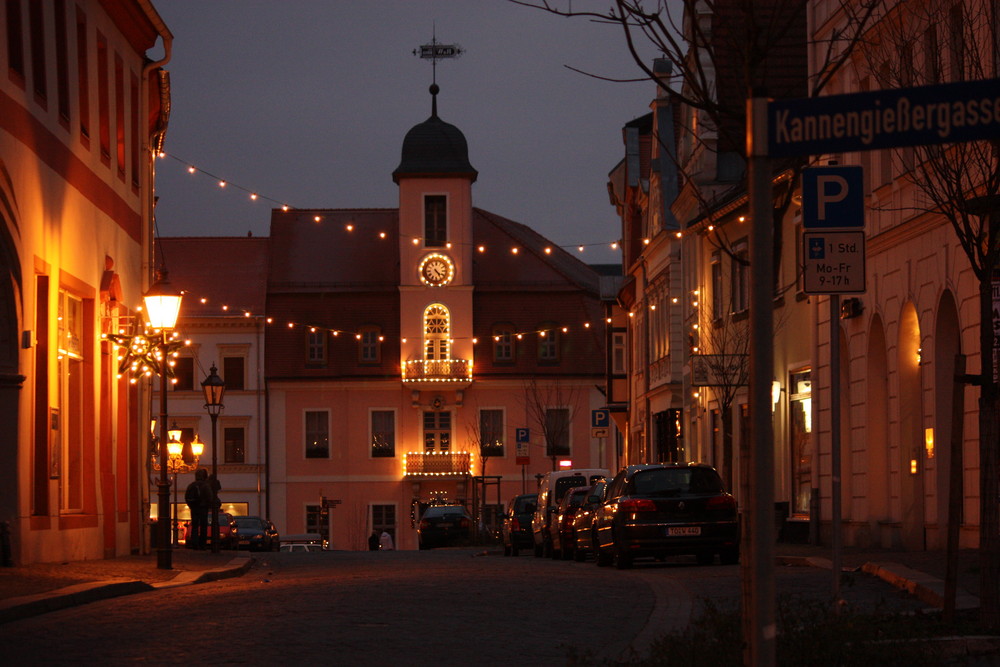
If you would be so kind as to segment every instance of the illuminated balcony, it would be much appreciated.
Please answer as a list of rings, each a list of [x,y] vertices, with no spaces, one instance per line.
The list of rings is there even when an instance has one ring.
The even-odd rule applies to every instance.
[[[405,361],[402,366],[402,379],[405,384],[415,386],[463,388],[469,385],[472,381],[472,361],[463,359],[422,360]]]
[[[473,474],[471,453],[459,451],[451,452],[410,452],[404,455],[403,464],[403,471],[404,477],[411,478],[434,477],[449,477],[456,478],[463,477]]]

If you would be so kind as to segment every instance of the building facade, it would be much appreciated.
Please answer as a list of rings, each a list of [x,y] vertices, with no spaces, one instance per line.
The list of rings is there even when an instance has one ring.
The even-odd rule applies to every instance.
[[[182,496],[185,488],[194,480],[195,465],[215,472],[222,486],[219,492],[222,510],[237,515],[268,516],[264,417],[266,413],[263,372],[264,365],[265,295],[269,255],[267,238],[174,237],[157,239],[157,254],[169,270],[170,283],[185,294],[177,327],[187,343],[178,351],[168,392],[168,411],[170,426],[180,430],[185,466],[173,481],[177,494],[171,496],[172,513],[179,523],[179,537],[190,514]],[[214,367],[225,384],[224,407],[218,417],[214,437],[202,385]],[[196,462],[190,445],[196,437],[204,446],[202,456]],[[158,419],[155,409],[159,404],[159,383],[155,381],[151,419]],[[157,506],[151,506],[151,518],[156,519]],[[150,449],[146,458],[151,460],[157,450]]]
[[[248,437],[248,460],[263,485],[259,494],[234,478],[237,468],[220,468],[224,502],[271,518],[282,534],[321,534],[333,549],[366,549],[371,531],[390,532],[398,549],[417,549],[417,520],[429,504],[462,503],[481,524],[482,531],[497,528],[497,512],[512,495],[535,491],[536,476],[558,467],[614,467],[614,439],[592,436],[591,411],[605,407],[606,343],[609,335],[601,275],[525,226],[473,206],[472,187],[477,177],[461,130],[439,119],[435,108],[430,118],[409,130],[393,178],[399,187],[399,208],[274,210],[267,244],[263,347],[249,323],[258,313],[247,305],[239,305],[227,272],[194,267],[251,241],[247,239],[208,239],[220,245],[182,261],[178,260],[203,239],[165,239],[172,283],[198,286],[211,302],[197,316],[186,310],[181,325],[192,344],[181,352],[204,374],[209,352],[222,355],[239,343],[237,334],[254,337],[248,356],[255,357],[263,350],[263,382],[249,389],[256,403],[235,414],[227,387],[225,419],[244,419],[254,435]],[[193,388],[172,389],[170,413],[193,428],[204,428],[196,377]],[[220,318],[218,290],[230,289],[230,306],[252,310],[254,317]]]
[[[0,33],[0,205],[0,439],[0,519],[4,524],[4,546],[14,563],[109,557],[139,551],[144,545],[146,474],[139,441],[140,397],[138,386],[118,376],[115,346],[102,336],[129,329],[147,282],[153,199],[153,156],[163,139],[170,90],[163,67],[169,55],[172,36],[149,2],[119,0],[78,2],[5,0]],[[164,55],[159,61],[146,55],[158,44]]]
[[[912,549],[943,548],[947,534],[949,489],[957,485],[962,509],[951,521],[959,524],[962,547],[979,545],[983,474],[979,434],[979,388],[954,382],[956,354],[965,355],[967,373],[990,372],[980,354],[980,326],[990,326],[979,311],[980,283],[950,219],[969,222],[973,249],[987,236],[985,225],[995,204],[977,209],[968,202],[995,199],[996,157],[989,145],[951,144],[945,152],[930,146],[824,155],[840,164],[860,165],[864,171],[867,292],[859,297],[853,316],[842,320],[836,328],[841,352],[841,413],[844,528],[845,544],[900,546]],[[995,3],[973,0],[943,3],[921,2],[889,4],[848,63],[833,78],[829,93],[849,93],[997,77],[997,28]],[[827,307],[817,309],[817,448],[821,456],[830,452],[830,383],[829,348],[833,339]],[[850,22],[849,14],[835,2],[809,2],[810,36],[824,40]],[[830,502],[830,468],[822,465],[813,472],[813,486],[819,491],[825,519]],[[957,475],[948,472],[951,462],[957,458]],[[820,62],[814,46],[811,61]]]

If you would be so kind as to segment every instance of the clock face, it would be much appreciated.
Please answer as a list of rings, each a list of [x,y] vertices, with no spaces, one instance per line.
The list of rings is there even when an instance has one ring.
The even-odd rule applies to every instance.
[[[432,286],[441,286],[450,283],[454,275],[454,267],[450,259],[446,255],[435,253],[425,257],[421,262],[419,271],[421,280],[426,284]]]

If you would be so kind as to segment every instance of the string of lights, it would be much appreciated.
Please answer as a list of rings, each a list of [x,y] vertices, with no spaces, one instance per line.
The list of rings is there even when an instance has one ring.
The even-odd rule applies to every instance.
[[[220,189],[234,189],[243,192],[253,201],[266,201],[274,204],[283,211],[310,210],[292,206],[287,201],[261,194],[258,190],[241,185],[209,171],[173,154],[161,151],[157,154],[160,159],[171,159],[183,165],[187,172],[193,175],[201,175],[213,179]],[[588,247],[607,247],[613,250],[618,250],[622,244],[620,240],[613,241],[589,242],[549,246],[544,249],[545,254],[551,254],[553,248],[557,247],[566,250],[575,250],[579,253],[584,253]],[[359,231],[354,223],[345,223],[345,231],[350,232]],[[323,223],[326,219],[322,214],[313,214],[314,223]],[[423,237],[408,237],[415,246],[423,242]],[[480,253],[487,253],[487,246],[478,244],[475,249]],[[383,241],[389,235],[384,231],[379,231],[376,236]],[[512,246],[510,252],[516,255],[522,250],[517,246]],[[642,243],[649,244],[651,239],[645,238]],[[453,244],[448,244],[449,249]]]

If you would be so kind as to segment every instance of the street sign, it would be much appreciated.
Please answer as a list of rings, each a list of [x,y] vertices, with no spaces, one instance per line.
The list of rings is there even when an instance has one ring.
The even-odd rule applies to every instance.
[[[808,294],[848,294],[863,293],[865,289],[865,237],[863,231],[815,231],[803,233],[804,281],[804,292]]]
[[[812,155],[989,139],[995,139],[1000,133],[1000,79],[948,83],[928,86],[797,99],[770,101],[767,105],[769,157]]]
[[[596,409],[592,411],[592,418],[591,422],[593,438],[605,438],[609,436],[610,430],[610,411],[606,409]]]
[[[864,228],[864,194],[863,171],[861,166],[838,165],[806,168],[802,172],[802,213],[803,227],[807,229],[818,229]]]
[[[515,428],[516,438],[516,452],[515,450],[516,465],[530,465],[529,449],[530,431],[528,428]]]

